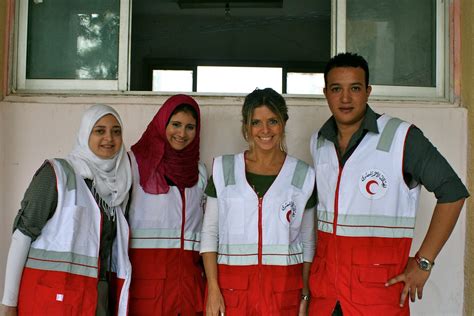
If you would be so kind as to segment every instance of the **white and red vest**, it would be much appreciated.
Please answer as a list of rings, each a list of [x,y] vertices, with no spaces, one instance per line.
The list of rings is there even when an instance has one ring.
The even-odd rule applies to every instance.
[[[306,205],[314,189],[315,174],[312,168],[302,161],[288,155],[278,175],[264,196],[260,199],[246,179],[245,158],[243,153],[233,155],[227,155],[215,158],[213,168],[213,179],[217,193],[219,222],[218,251],[219,284],[225,301],[226,315],[272,315],[295,314],[298,309],[303,282],[302,277],[303,249],[301,237],[301,223]]]
[[[410,189],[405,182],[403,175],[403,161],[405,140],[410,124],[383,114],[377,121],[379,133],[367,133],[342,168],[334,144],[315,133],[311,141],[311,150],[317,177],[318,205],[317,209],[318,225],[318,241],[316,255],[311,269],[310,284],[313,298],[311,304],[311,315],[329,315],[336,302],[340,302],[344,314],[353,315],[369,315],[374,314],[403,315],[408,313],[408,303],[405,308],[399,308],[399,301],[402,285],[398,284],[387,288],[384,285],[386,281],[402,272],[407,262],[415,225],[415,218],[420,189],[419,184]]]
[[[95,315],[98,297],[97,286],[100,266],[99,253],[101,229],[101,213],[94,198],[82,177],[74,172],[71,166],[64,160],[49,160],[56,174],[58,198],[56,210],[54,214],[41,231],[41,235],[32,243],[22,276],[20,287],[18,309],[19,315]],[[121,208],[116,207],[117,235],[113,245],[112,256],[112,270],[117,276],[117,302],[116,312],[120,315],[127,315],[128,309],[128,296],[131,277],[131,266],[128,256],[129,229]]]
[[[192,315],[196,312],[202,311],[204,282],[202,266],[200,262],[200,236],[205,198],[204,189],[207,183],[207,174],[204,164],[199,165],[199,179],[197,184],[190,188],[185,188],[182,193],[176,186],[170,186],[169,192],[165,194],[147,194],[141,186],[138,167],[134,154],[130,151],[133,181],[132,197],[129,215],[129,222],[131,230],[130,257],[133,268],[133,276],[130,308],[131,312],[139,314],[168,315]]]

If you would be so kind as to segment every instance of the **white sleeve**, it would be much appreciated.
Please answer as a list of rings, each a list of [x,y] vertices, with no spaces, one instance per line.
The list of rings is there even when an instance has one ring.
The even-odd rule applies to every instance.
[[[20,283],[22,274],[31,244],[31,237],[24,235],[20,230],[16,229],[13,234],[7,260],[5,277],[4,294],[2,301],[2,304],[9,306],[17,306]]]
[[[303,258],[304,262],[312,262],[315,252],[316,239],[315,224],[315,207],[304,210],[303,217],[301,227],[301,238],[303,245]]]
[[[201,244],[200,253],[209,252],[217,252],[218,246],[219,218],[218,220],[218,207],[217,198],[211,197],[208,196],[205,210],[202,228],[201,235]]]

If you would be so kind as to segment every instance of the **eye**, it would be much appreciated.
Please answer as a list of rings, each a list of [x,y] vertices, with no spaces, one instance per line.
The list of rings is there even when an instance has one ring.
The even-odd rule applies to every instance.
[[[196,130],[195,129],[195,125],[190,124],[186,126],[186,129],[190,131]]]
[[[332,87],[330,90],[334,93],[340,92],[341,90],[341,88],[339,87]]]
[[[103,135],[105,133],[105,129],[103,128],[97,128],[93,130],[93,133],[97,135]]]
[[[252,120],[251,122],[251,126],[258,126],[260,124],[260,120]]]
[[[361,87],[357,86],[355,86],[351,88],[352,91],[357,92],[361,91]]]
[[[175,122],[171,122],[171,125],[175,128],[180,128],[181,127],[181,123],[180,122],[174,121]]]
[[[121,136],[122,135],[122,131],[121,128],[116,128],[112,129],[112,131],[113,135],[117,136]]]
[[[274,126],[279,124],[279,123],[278,119],[272,118],[274,119],[270,119],[269,121],[269,125]]]

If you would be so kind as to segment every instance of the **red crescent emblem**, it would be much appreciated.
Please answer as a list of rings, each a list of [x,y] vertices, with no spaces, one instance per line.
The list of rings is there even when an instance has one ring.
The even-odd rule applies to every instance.
[[[369,194],[373,195],[376,193],[371,191],[371,187],[373,184],[377,184],[378,187],[378,185],[377,181],[373,180],[371,180],[366,183],[366,190]]]
[[[286,218],[288,222],[291,222],[291,218],[290,218],[292,214],[292,212],[290,209],[286,214]]]

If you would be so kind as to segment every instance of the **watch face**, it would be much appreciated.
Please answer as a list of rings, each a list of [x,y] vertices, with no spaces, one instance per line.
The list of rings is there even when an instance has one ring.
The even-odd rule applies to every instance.
[[[423,258],[420,258],[419,263],[418,261],[420,269],[427,271],[431,271],[430,270],[432,266],[432,264],[427,260]]]
[[[421,260],[420,263],[420,268],[424,270],[429,270],[429,263],[425,262],[427,261]]]

